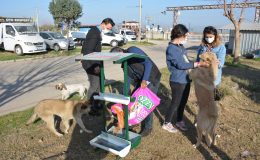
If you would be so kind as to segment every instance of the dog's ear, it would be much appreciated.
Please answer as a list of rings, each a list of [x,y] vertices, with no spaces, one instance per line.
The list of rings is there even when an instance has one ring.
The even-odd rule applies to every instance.
[[[89,107],[90,105],[90,101],[86,100],[88,101],[84,101],[80,102],[81,106],[81,109],[85,109]]]
[[[55,85],[55,89],[59,90],[57,89],[59,89],[59,85]]]
[[[63,82],[62,84],[62,89],[63,89],[67,90],[66,86]]]
[[[211,64],[217,61],[217,57],[216,54],[212,53],[214,52],[209,52],[207,56],[207,61],[211,63],[209,64]]]

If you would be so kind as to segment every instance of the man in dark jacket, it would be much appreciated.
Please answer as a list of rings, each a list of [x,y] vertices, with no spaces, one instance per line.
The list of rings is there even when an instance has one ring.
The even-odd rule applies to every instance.
[[[82,47],[81,53],[84,55],[95,52],[101,52],[101,46],[102,48],[101,41],[102,41],[101,32],[106,33],[110,32],[112,28],[115,24],[111,18],[105,18],[99,26],[96,26],[90,29],[87,34],[84,43]],[[98,103],[93,100],[93,94],[99,93],[100,91],[100,62],[98,61],[82,61],[82,66],[86,72],[88,76],[88,78],[90,82],[90,87],[88,91],[88,98],[89,98],[93,101],[92,106],[92,115],[96,115],[95,114],[97,110],[97,104]]]
[[[157,94],[160,83],[161,74],[158,68],[155,64],[147,55],[144,51],[137,47],[133,46],[125,50],[121,48],[117,47],[112,48],[110,52],[114,52],[133,53],[147,56],[147,58],[143,59],[136,58],[132,58],[127,61],[128,63],[128,73],[129,81],[128,79],[129,86],[128,84],[130,90],[130,85],[131,81],[135,81],[134,85],[135,87],[132,93],[137,89],[140,87],[144,88],[147,87],[156,94]],[[150,113],[142,123],[141,126],[141,134],[142,136],[146,136],[150,134],[152,130],[153,118],[153,113]]]

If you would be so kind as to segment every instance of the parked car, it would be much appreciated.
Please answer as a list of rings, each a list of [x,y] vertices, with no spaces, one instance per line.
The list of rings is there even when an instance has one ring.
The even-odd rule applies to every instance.
[[[62,35],[62,34],[56,32],[44,31],[42,32],[40,32],[40,36],[44,39],[45,43],[46,43],[47,49],[55,49],[53,50],[58,51],[62,49],[74,49],[75,47],[75,43],[71,38],[67,39],[63,36]]]
[[[102,44],[107,44],[113,47],[120,46],[121,46],[127,43],[127,39],[125,38],[121,35],[113,32],[105,33],[105,35],[102,31],[101,36],[102,34]]]
[[[127,39],[125,38],[121,35],[115,32],[116,31],[111,31],[111,32],[104,34],[103,32],[101,33],[102,39],[102,45],[107,44],[113,47],[115,47],[119,45],[122,45],[127,43]],[[83,45],[84,42],[87,34],[90,29],[95,26],[83,26],[79,28],[79,31],[75,31],[71,32],[72,37],[76,43]]]
[[[131,41],[135,41],[136,39],[136,37],[135,32],[128,29],[121,29],[120,32],[120,34],[124,36],[124,38],[125,38],[130,42]]]

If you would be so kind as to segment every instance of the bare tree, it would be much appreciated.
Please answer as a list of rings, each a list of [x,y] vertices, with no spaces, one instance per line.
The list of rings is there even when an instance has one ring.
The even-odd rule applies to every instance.
[[[235,41],[234,46],[235,44],[234,51],[234,56],[233,63],[236,64],[239,62],[240,52],[240,27],[241,23],[243,20],[243,16],[245,8],[246,7],[242,7],[240,13],[239,18],[238,16],[237,20],[234,14],[234,9],[236,5],[237,1],[235,0],[231,0],[231,5],[227,5],[227,0],[222,0],[224,4],[224,16],[225,16],[234,24],[235,32]],[[247,3],[249,1],[247,0],[243,0],[243,3]]]

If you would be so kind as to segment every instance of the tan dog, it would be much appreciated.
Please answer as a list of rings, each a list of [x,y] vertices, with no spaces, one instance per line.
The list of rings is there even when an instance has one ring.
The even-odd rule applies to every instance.
[[[196,145],[194,145],[195,148],[199,146],[202,140],[202,135],[205,135],[206,142],[209,147],[210,147],[212,143],[216,146],[216,139],[215,141],[216,136],[215,132],[216,124],[218,117],[219,114],[218,107],[214,100],[214,82],[217,76],[218,70],[218,62],[217,58],[215,54],[211,52],[206,52],[200,55],[201,60],[206,62],[210,65],[209,66],[208,68],[203,67],[197,68],[191,71],[190,73],[190,77],[193,81],[194,82],[195,92],[197,99],[199,107],[199,111],[197,117],[197,127],[196,125],[198,137]]]
[[[92,133],[92,131],[86,129],[82,121],[81,116],[84,114],[88,113],[90,110],[90,106],[89,101],[83,102],[85,101],[70,100],[66,100],[46,99],[48,100],[43,100],[39,102],[37,106],[34,109],[34,113],[31,117],[27,122],[26,125],[33,123],[36,119],[40,118],[47,123],[47,127],[56,135],[58,136],[62,136],[64,135],[56,131],[54,124],[54,115],[56,115],[60,117],[65,127],[65,133],[68,133],[70,127],[69,123],[71,119],[76,121],[83,130],[88,133]]]

